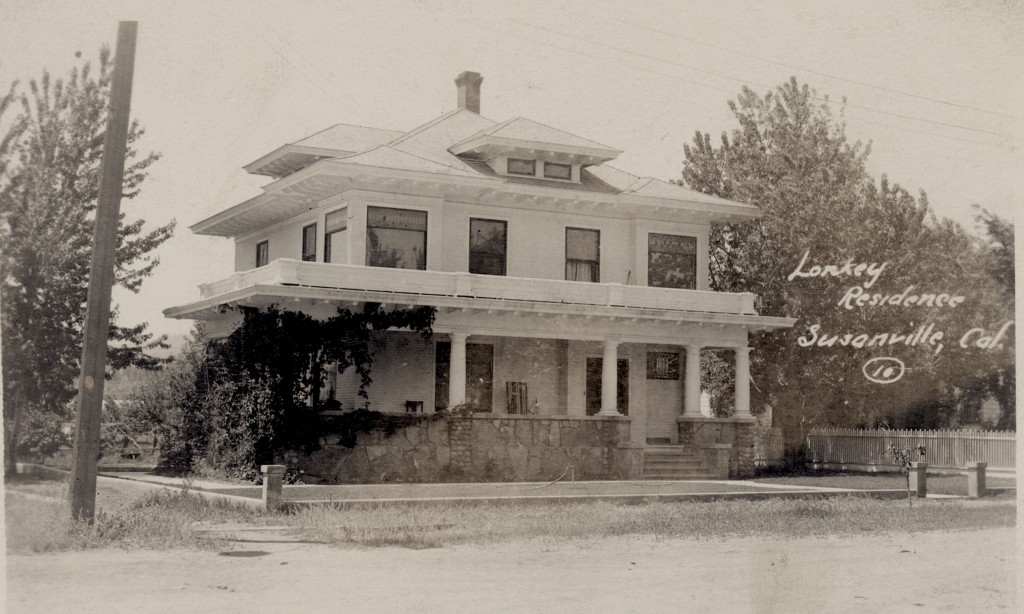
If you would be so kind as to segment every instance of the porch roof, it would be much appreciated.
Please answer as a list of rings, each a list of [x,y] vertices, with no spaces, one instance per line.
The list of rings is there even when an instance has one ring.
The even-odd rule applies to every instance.
[[[237,274],[225,280],[201,286],[201,300],[165,310],[166,317],[217,320],[223,316],[223,305],[279,306],[303,311],[318,317],[330,317],[337,307],[373,302],[393,305],[434,306],[446,314],[488,314],[496,317],[513,316],[533,316],[590,323],[609,320],[639,326],[643,323],[680,324],[740,327],[747,331],[767,330],[792,326],[795,319],[759,316],[753,308],[754,295],[745,293],[725,293],[552,280],[525,279],[433,271],[411,271],[344,265],[278,260],[267,266]]]

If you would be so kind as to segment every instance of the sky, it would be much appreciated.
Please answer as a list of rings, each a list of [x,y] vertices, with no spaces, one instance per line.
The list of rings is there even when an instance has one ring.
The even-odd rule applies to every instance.
[[[666,180],[679,178],[684,147],[699,130],[717,137],[736,126],[727,104],[745,85],[762,94],[794,76],[828,97],[837,113],[843,98],[849,138],[872,144],[868,169],[916,193],[924,189],[936,214],[973,228],[973,203],[1013,220],[1020,197],[1024,10],[1020,2],[643,2],[384,2],[62,2],[2,0],[0,7],[0,89],[16,79],[26,83],[46,69],[58,76],[76,64],[75,53],[95,59],[102,44],[114,44],[119,19],[140,22],[131,114],[147,129],[140,148],[162,153],[138,197],[121,205],[130,218],[143,217],[151,227],[177,219],[176,235],[159,248],[160,266],[137,295],[115,291],[123,325],[146,320],[153,331],[178,336],[187,332],[191,322],[165,319],[161,310],[198,299],[198,284],[225,278],[233,272],[232,240],[192,235],[187,226],[255,195],[271,179],[246,174],[241,167],[276,148],[339,122],[401,130],[412,129],[456,107],[455,75],[467,69],[483,74],[481,114],[495,121],[524,116],[624,151],[613,165],[632,173]]]

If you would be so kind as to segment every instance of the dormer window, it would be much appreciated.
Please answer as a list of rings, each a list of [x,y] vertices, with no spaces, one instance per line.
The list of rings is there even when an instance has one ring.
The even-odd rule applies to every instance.
[[[508,158],[507,163],[507,173],[509,174],[529,176],[535,176],[536,173],[535,160],[518,159],[514,158]]]
[[[565,180],[572,180],[572,165],[568,164],[560,164],[548,162],[545,162],[543,170],[545,179],[546,178]]]

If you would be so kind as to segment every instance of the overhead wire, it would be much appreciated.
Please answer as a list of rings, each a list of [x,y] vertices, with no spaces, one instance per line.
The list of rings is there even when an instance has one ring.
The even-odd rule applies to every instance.
[[[627,62],[608,57],[604,57],[569,47],[565,47],[545,40],[539,40],[520,35],[512,34],[518,38],[589,58],[616,64],[631,70],[658,76],[703,88],[719,91],[731,95],[736,93],[734,90],[703,83],[660,71],[656,71]],[[897,126],[844,115],[844,119],[861,124],[867,124],[930,136],[979,145],[1005,147],[1000,143],[994,143],[911,128],[904,126]],[[508,36],[511,32],[496,28],[474,21],[472,25],[504,35]],[[468,20],[462,22],[468,25]]]
[[[562,37],[571,38],[586,43],[655,61],[661,62],[694,71],[743,84],[753,84],[761,87],[772,88],[772,85],[735,77],[683,63],[643,53],[560,31],[518,20],[512,20],[517,23]],[[902,119],[923,122],[946,127],[992,135],[1003,138],[1009,136],[1004,133],[987,130],[903,114],[858,104],[846,102],[846,106],[872,112],[890,115]],[[815,95],[814,99],[827,104],[839,104],[830,99]]]
[[[736,91],[684,78],[673,74],[656,71],[627,62],[608,57],[604,57],[569,47],[558,45],[546,40],[540,40],[519,35],[513,34],[511,35],[530,42],[539,44],[563,51],[606,62],[614,63],[631,70],[658,76],[703,88],[724,92],[731,95]],[[866,124],[932,136],[961,142],[987,146],[1006,147],[1003,143],[994,143],[921,130],[904,126],[896,126],[844,115],[844,119],[857,123]],[[508,36],[511,32],[473,21],[472,25],[504,35]],[[462,22],[468,25],[468,20]]]
[[[705,46],[737,55],[796,70],[813,74],[835,80],[884,91],[922,100],[973,111],[1014,119],[1020,119],[1015,115],[918,94],[882,85],[870,83],[844,77],[802,66],[792,64],[704,41],[699,40],[634,22],[617,18],[611,18],[615,21],[638,28],[643,29],[696,44]]]

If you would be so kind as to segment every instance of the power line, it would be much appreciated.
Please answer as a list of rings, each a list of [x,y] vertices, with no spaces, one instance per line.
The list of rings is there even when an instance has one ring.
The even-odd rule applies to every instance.
[[[248,24],[250,28],[262,41],[268,45],[270,49],[290,66],[294,70],[301,76],[311,83],[332,101],[336,100],[337,96],[337,91],[333,94],[323,87],[323,85],[304,71],[291,60],[275,43],[250,21],[243,15],[241,15],[242,19]],[[356,114],[359,115],[362,121],[363,115],[360,111],[358,104],[356,104]],[[328,77],[326,80],[337,89],[337,87]],[[346,94],[342,94],[343,97],[348,98]]]
[[[557,36],[575,39],[580,41],[651,60],[661,62],[717,77],[737,82],[745,85],[749,83],[763,87],[770,88],[774,86],[754,81],[742,79],[655,56],[645,54],[586,38],[517,20],[513,20],[522,25],[551,33]],[[992,131],[918,117],[846,102],[846,106],[853,108],[890,115],[898,118],[929,123],[941,126],[981,133],[1001,137],[1007,137],[1005,133]],[[831,100],[815,95],[814,99],[827,104],[838,104]]]
[[[836,80],[898,94],[918,99],[950,106],[1013,119],[1020,119],[1014,115],[926,96],[889,87],[851,79],[809,68],[783,62],[707,42],[694,39],[675,33],[617,18],[611,18],[615,21],[696,44],[705,46],[784,67],[802,71]]]
[[[719,91],[731,95],[735,94],[735,91],[687,79],[676,75],[650,69],[610,58],[601,57],[574,49],[557,45],[548,41],[539,40],[519,35],[518,37],[534,43],[540,44],[595,60],[613,63],[627,68],[671,79],[704,88]],[[896,126],[855,117],[845,116],[845,118],[851,121],[906,131],[961,142],[981,145],[1002,147],[1002,145],[931,132],[903,126]],[[475,21],[473,25],[488,29],[503,35],[508,35],[510,31],[493,27]]]

